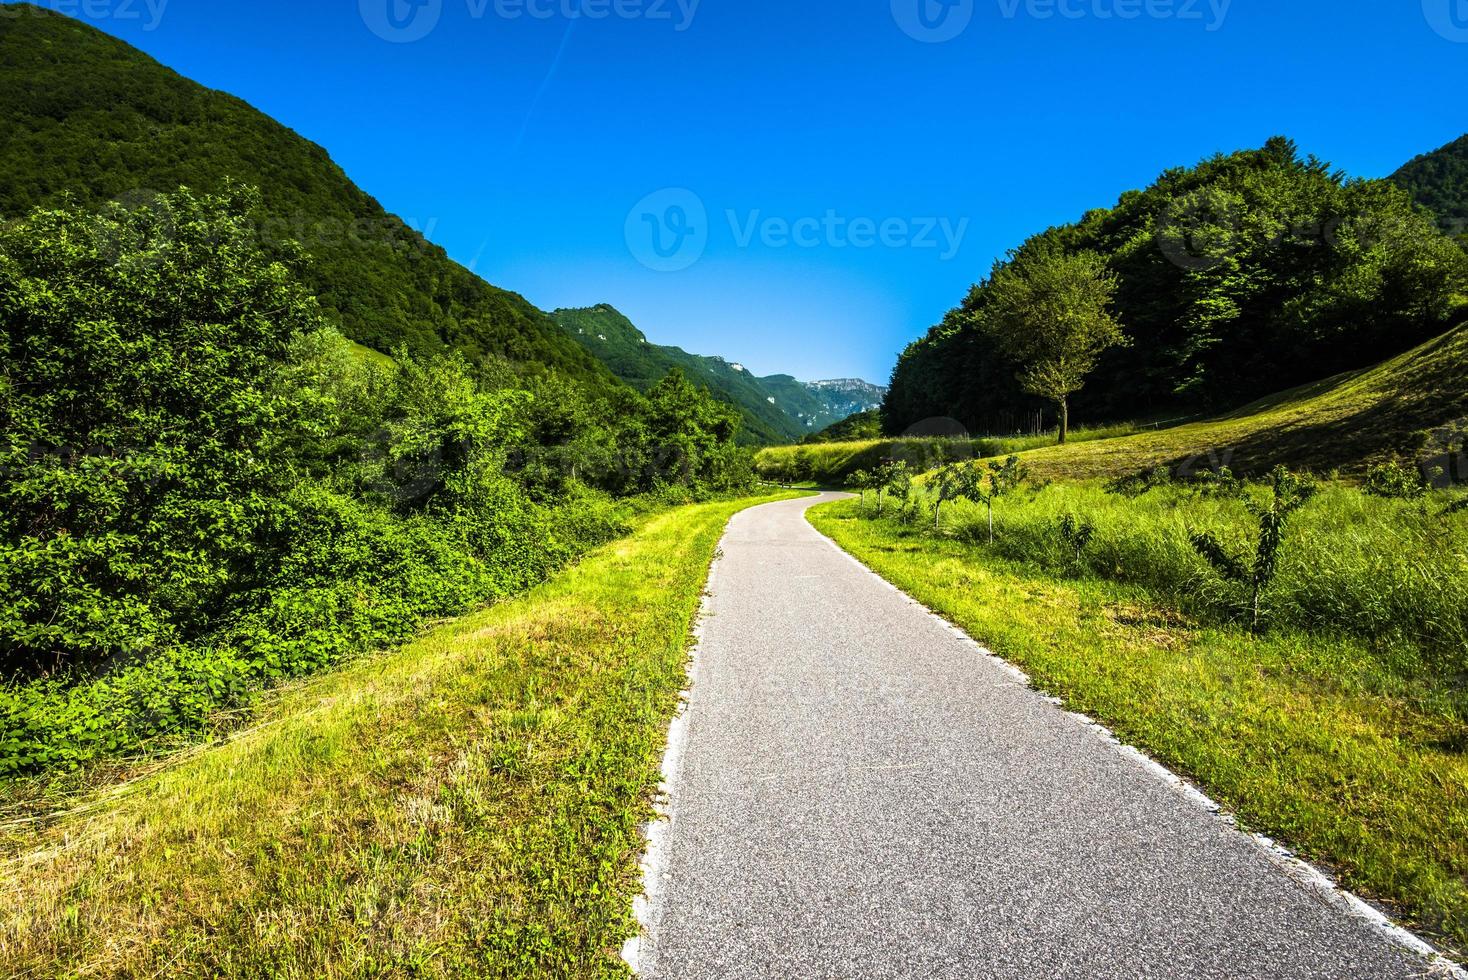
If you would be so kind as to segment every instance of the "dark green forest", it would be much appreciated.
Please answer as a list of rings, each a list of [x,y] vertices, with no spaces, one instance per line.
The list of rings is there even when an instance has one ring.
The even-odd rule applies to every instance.
[[[352,183],[325,151],[235,97],[193,83],[119,40],[61,14],[26,5],[25,12],[0,18],[0,222],[68,197],[79,206],[96,208],[113,200],[130,207],[145,204],[155,193],[185,186],[199,193],[220,193],[229,178],[260,188],[263,197],[251,232],[269,254],[281,254],[286,242],[299,243],[313,258],[301,274],[327,316],[348,338],[386,353],[401,345],[417,353],[456,350],[472,360],[488,354],[511,359],[531,373],[552,367],[595,386],[612,384],[610,373],[524,298],[481,281]]]
[[[1072,224],[1051,228],[1020,245],[994,269],[1022,268],[1052,252],[1098,254],[1116,285],[1111,311],[1124,331],[1124,343],[1107,351],[1071,403],[1077,419],[1090,423],[1164,415],[1185,416],[1236,406],[1263,395],[1385,360],[1439,333],[1464,316],[1468,278],[1468,256],[1402,188],[1385,180],[1352,180],[1284,138],[1273,138],[1261,149],[1216,156],[1193,167],[1168,170],[1145,190],[1125,192],[1114,207],[1093,210]],[[1017,378],[1021,368],[988,327],[991,276],[975,285],[959,306],[903,353],[882,411],[886,430],[895,435],[926,419],[952,417],[974,432],[1010,432],[1047,403],[1023,392]]]
[[[1414,200],[1437,215],[1442,228],[1468,246],[1468,134],[1435,151],[1419,156],[1402,167],[1389,179],[1410,193]]]

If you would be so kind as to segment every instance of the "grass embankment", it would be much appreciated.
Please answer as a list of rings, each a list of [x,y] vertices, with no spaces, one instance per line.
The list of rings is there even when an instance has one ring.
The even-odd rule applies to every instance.
[[[641,825],[650,818],[665,730],[683,686],[689,630],[721,531],[748,501],[691,506],[650,518],[629,538],[605,547],[524,597],[453,622],[409,645],[287,689],[263,709],[259,723],[222,745],[205,748],[40,825],[14,820],[3,828],[6,888],[0,898],[0,975],[282,977],[620,975],[618,949],[631,932]]]
[[[1126,500],[1102,507],[1100,489],[1052,486],[1030,501],[1001,501],[1000,547],[980,543],[982,516],[967,504],[954,509],[941,537],[921,525],[860,517],[854,501],[816,509],[813,523],[871,568],[1031,675],[1034,681],[1206,788],[1246,823],[1337,869],[1348,886],[1391,903],[1404,918],[1459,952],[1468,947],[1468,699],[1463,687],[1462,606],[1468,563],[1468,516],[1419,540],[1439,511],[1408,520],[1410,504],[1392,502],[1356,530],[1336,524],[1368,517],[1356,491],[1334,490],[1302,512],[1286,541],[1287,558],[1269,611],[1277,625],[1259,638],[1216,614],[1226,604],[1201,563],[1183,557],[1185,525],[1236,519],[1222,503],[1158,499],[1137,510]],[[1051,516],[1080,507],[1097,525],[1097,537],[1079,568],[1060,545],[1046,544]],[[1326,608],[1332,603],[1359,621],[1329,633],[1287,625],[1298,611]],[[1380,624],[1403,621],[1379,642],[1364,638],[1373,608]],[[1437,611],[1439,622],[1414,629],[1407,619]],[[1024,562],[1003,556],[1006,551],[1034,555]]]
[[[1038,449],[1023,454],[1030,471],[1039,477],[1079,479],[1122,476],[1157,467],[1232,468],[1237,472],[1261,474],[1280,464],[1322,473],[1338,471],[1359,476],[1373,464],[1404,458],[1413,462],[1461,446],[1468,427],[1468,326],[1463,326],[1374,368],[1341,375],[1263,399],[1216,419],[1126,437]]]
[[[759,450],[755,458],[756,471],[763,479],[787,484],[809,482],[827,486],[841,484],[859,470],[874,470],[886,460],[903,459],[916,469],[924,470],[957,460],[1010,455],[1056,444],[1057,433],[1031,436],[963,438],[939,437],[911,437],[770,447]],[[1079,429],[1069,435],[1073,443],[1116,438],[1140,431],[1137,425],[1128,423],[1106,427]]]

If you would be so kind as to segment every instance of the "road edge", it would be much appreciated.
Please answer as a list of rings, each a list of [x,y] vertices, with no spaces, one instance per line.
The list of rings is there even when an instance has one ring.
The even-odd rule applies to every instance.
[[[1240,834],[1295,883],[1320,897],[1337,911],[1364,924],[1401,949],[1426,961],[1427,976],[1468,980],[1468,971],[1424,938],[1397,922],[1373,904],[1346,888],[1329,872],[1302,858],[1268,836],[1243,829],[1233,814],[1192,781],[1176,773],[1142,750],[1121,740],[1110,728],[1086,714],[1067,709],[1063,700],[1037,687],[1026,671],[985,647],[955,623],[915,599],[838,544],[808,520],[810,512],[818,503],[806,508],[802,516],[824,543],[916,608],[917,607],[981,656],[1050,703],[1136,764],[1150,776],[1233,832]]]

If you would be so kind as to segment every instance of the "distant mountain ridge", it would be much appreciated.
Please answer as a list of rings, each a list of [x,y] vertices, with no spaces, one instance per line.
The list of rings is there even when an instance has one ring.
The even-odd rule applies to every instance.
[[[880,406],[886,388],[856,378],[803,382],[789,375],[755,376],[741,364],[719,356],[692,354],[677,347],[652,344],[639,328],[613,306],[602,304],[593,307],[555,310],[550,316],[571,336],[608,367],[615,376],[639,390],[646,390],[675,368],[696,382],[708,388],[715,396],[741,410],[750,442],[769,444],[793,442],[848,417]]]

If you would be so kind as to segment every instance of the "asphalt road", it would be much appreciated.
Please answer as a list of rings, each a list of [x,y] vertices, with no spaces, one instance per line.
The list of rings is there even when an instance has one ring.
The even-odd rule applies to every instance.
[[[641,974],[655,978],[934,977],[992,978],[1105,977],[1396,978],[1428,975],[1427,963],[1292,874],[1270,851],[1213,815],[1147,765],[1023,684],[1013,672],[846,556],[804,520],[808,499],[765,505],[734,518],[715,570],[686,722],[673,751],[680,760],[671,788],[671,823],[651,857],[649,927],[638,958]]]

